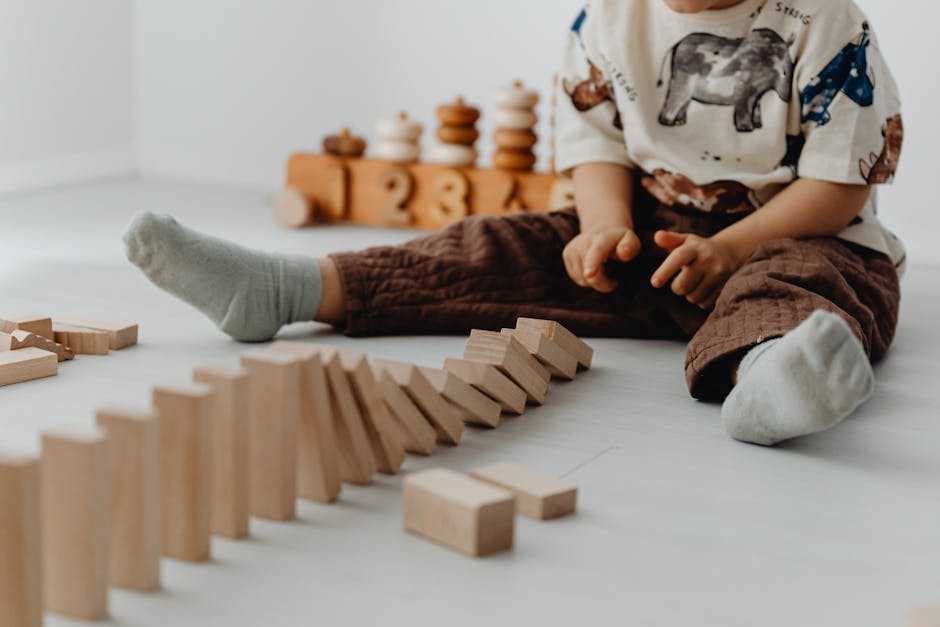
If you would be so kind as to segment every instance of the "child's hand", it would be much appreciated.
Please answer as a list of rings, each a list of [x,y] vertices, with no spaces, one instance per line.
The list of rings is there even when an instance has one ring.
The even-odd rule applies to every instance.
[[[651,277],[651,282],[654,288],[662,288],[678,273],[672,284],[672,290],[676,295],[683,296],[690,302],[708,311],[713,308],[722,288],[733,273],[739,269],[744,261],[738,259],[731,249],[713,238],[703,238],[699,236],[665,231],[658,231],[655,235],[655,241],[657,245],[672,252]]]
[[[633,230],[625,226],[602,226],[594,227],[576,236],[564,249],[563,258],[569,277],[581,287],[591,288],[603,293],[613,292],[617,286],[617,282],[606,275],[603,265],[609,260],[628,262],[634,259],[641,251],[641,243]]]

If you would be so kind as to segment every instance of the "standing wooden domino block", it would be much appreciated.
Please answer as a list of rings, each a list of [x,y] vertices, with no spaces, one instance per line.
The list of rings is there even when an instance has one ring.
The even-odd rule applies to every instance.
[[[549,373],[512,337],[503,335],[497,332],[474,330],[466,342],[463,357],[470,360],[478,361],[492,365],[511,379],[525,391],[529,401],[538,404],[544,403],[550,377]]]
[[[464,432],[464,425],[459,415],[449,403],[436,391],[428,380],[415,365],[396,361],[377,359],[373,361],[374,367],[389,374],[393,380],[397,383],[422,411],[427,419],[438,433],[438,441],[455,445],[459,444]]]
[[[161,439],[160,462],[161,508],[161,540],[163,556],[193,562],[207,561],[210,557],[211,513],[212,403],[213,389],[200,383],[174,386],[158,386],[153,389],[153,406],[157,413]]]
[[[518,318],[516,329],[532,329],[537,330],[556,342],[566,351],[575,356],[580,366],[586,369],[591,367],[593,355],[593,349],[574,334],[559,323],[554,321],[529,318]]]
[[[0,332],[11,333],[16,330],[21,330],[36,334],[53,340],[53,323],[50,317],[35,315],[19,315],[17,316],[0,317]]]
[[[58,375],[58,360],[55,354],[33,347],[29,347],[10,351],[0,351],[0,387],[8,385]]]
[[[437,439],[437,432],[427,420],[421,411],[411,398],[397,384],[390,374],[380,369],[375,369],[375,375],[380,390],[392,414],[397,420],[401,434],[401,438],[407,452],[422,455],[431,455],[436,447]]]
[[[46,610],[70,617],[88,620],[100,619],[108,615],[109,483],[109,445],[106,434],[98,429],[80,431],[42,434],[41,484],[40,488],[43,552],[44,601]]]
[[[499,426],[501,417],[501,408],[497,403],[478,390],[448,371],[429,368],[419,368],[420,372],[425,376],[437,392],[450,402],[457,411],[464,422],[495,428]]]
[[[444,369],[487,395],[501,406],[503,410],[516,414],[521,414],[525,411],[526,401],[526,394],[521,388],[491,365],[477,361],[462,359],[447,358],[444,363]]]
[[[296,514],[297,480],[297,440],[300,422],[300,364],[293,356],[260,350],[244,353],[240,361],[249,374],[250,414],[250,491],[251,513],[258,517],[279,521],[293,520]]]
[[[250,401],[248,372],[241,368],[204,366],[194,369],[193,378],[195,383],[207,385],[213,389],[211,427],[212,468],[211,473],[211,505],[210,528],[213,535],[234,539],[249,535],[250,499],[249,453],[250,449]]]
[[[565,350],[554,340],[537,330],[523,327],[518,329],[502,329],[500,333],[513,337],[534,357],[547,369],[552,376],[570,380],[577,376],[578,360],[574,355]]]
[[[905,627],[940,627],[940,605],[933,607],[921,607],[913,609],[907,614]]]
[[[108,337],[109,349],[118,350],[137,344],[138,340],[138,325],[134,323],[129,323],[87,318],[56,318],[54,323],[72,327],[83,328],[106,333]]]
[[[96,411],[97,425],[107,433],[109,439],[110,461],[109,475],[111,502],[110,514],[109,581],[113,586],[142,591],[157,589],[160,585],[161,521],[159,473],[160,436],[157,418],[153,413],[113,408],[106,408]]]
[[[469,474],[474,478],[497,486],[513,493],[516,499],[516,511],[525,516],[539,520],[544,520],[561,517],[572,513],[576,510],[577,487],[555,478],[512,463],[500,463],[476,469]]]
[[[75,354],[96,355],[107,355],[109,351],[109,337],[107,332],[53,322],[53,331],[55,341],[69,347]]]
[[[404,526],[406,530],[426,537],[470,556],[482,556],[511,549],[514,537],[514,500],[511,493],[446,469],[432,469],[408,475],[403,482],[404,504]]]
[[[0,625],[23,627],[40,627],[43,623],[40,535],[40,495],[39,462],[34,459],[0,455],[0,557]]]
[[[297,483],[298,497],[324,503],[334,502],[341,491],[341,482],[334,430],[334,418],[325,369],[319,350],[306,344],[295,342],[277,341],[271,345],[270,350],[292,354],[301,363],[301,417],[298,441],[298,462]]]

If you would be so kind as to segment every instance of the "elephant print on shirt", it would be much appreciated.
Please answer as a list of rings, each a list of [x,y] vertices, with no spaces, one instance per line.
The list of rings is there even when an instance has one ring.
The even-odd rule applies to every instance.
[[[734,124],[737,132],[750,132],[762,128],[761,99],[767,93],[774,90],[785,103],[791,101],[794,64],[790,51],[796,36],[786,41],[772,29],[761,28],[750,31],[745,37],[733,39],[706,33],[692,33],[673,46],[664,59],[658,86],[663,86],[662,71],[671,58],[671,75],[667,96],[658,120],[663,126],[673,127],[686,124],[689,106],[693,102],[710,105],[732,106],[734,110]]]
[[[571,81],[566,78],[563,82],[563,86],[566,93],[571,99],[573,106],[580,112],[586,112],[606,102],[612,102],[616,110],[616,104],[613,93],[613,86],[604,76],[600,69],[589,61],[589,78],[582,80],[578,79]],[[619,109],[618,108],[611,124],[619,130],[623,130]]]
[[[868,22],[863,24],[863,31],[857,42],[847,44],[804,89],[802,95],[802,123],[816,122],[819,127],[827,124],[831,118],[829,110],[831,104],[840,91],[861,107],[871,106],[874,101],[874,79],[869,74],[869,66],[867,56],[867,49],[870,44],[870,34]]]
[[[641,178],[641,184],[651,195],[665,205],[676,205],[708,213],[719,213],[730,214],[752,211],[756,205],[752,199],[751,189],[736,181],[718,181],[704,185],[697,185],[690,179],[684,175],[657,168],[652,173]]]
[[[904,133],[901,115],[899,114],[888,119],[881,130],[885,140],[884,146],[880,155],[871,154],[868,160],[863,159],[859,160],[860,173],[868,184],[882,184],[890,182],[893,178],[897,169],[903,143]]]

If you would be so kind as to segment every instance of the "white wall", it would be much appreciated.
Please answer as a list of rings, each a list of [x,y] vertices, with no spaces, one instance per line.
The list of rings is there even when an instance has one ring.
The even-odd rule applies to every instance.
[[[130,172],[134,170],[132,82],[132,2],[123,0],[0,0],[0,194]]]

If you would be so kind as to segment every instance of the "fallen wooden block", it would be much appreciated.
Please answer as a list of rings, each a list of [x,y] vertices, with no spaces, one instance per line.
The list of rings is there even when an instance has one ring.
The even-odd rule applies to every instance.
[[[55,341],[69,347],[75,354],[98,355],[107,355],[109,351],[109,338],[108,333],[85,328],[66,325],[54,322],[53,331]]]
[[[419,368],[437,392],[450,402],[465,423],[470,423],[494,428],[499,426],[501,417],[501,410],[500,405],[478,390],[452,373],[445,370],[429,368]]]
[[[511,549],[514,537],[514,498],[509,492],[446,469],[433,469],[410,474],[403,480],[404,526],[406,530],[428,538],[470,556],[482,556]]]
[[[464,431],[464,425],[458,414],[450,404],[436,391],[428,380],[415,365],[406,363],[380,359],[376,359],[372,362],[374,367],[388,374],[397,383],[422,411],[425,417],[437,431],[439,441],[455,445],[459,444]]]
[[[549,373],[512,337],[493,332],[474,330],[465,345],[463,359],[478,361],[492,365],[512,380],[526,392],[528,401],[538,404],[544,403],[550,377]]]
[[[38,348],[56,354],[58,362],[74,359],[74,353],[67,347],[41,335],[18,329],[10,333],[0,332],[0,351],[9,351],[32,347]]]
[[[98,319],[69,317],[67,318],[56,318],[53,323],[68,326],[88,329],[106,333],[108,337],[109,349],[118,350],[137,344],[138,340],[138,323],[125,323]]]
[[[511,492],[516,499],[516,511],[525,516],[539,520],[544,520],[561,517],[572,513],[576,510],[577,489],[574,485],[564,482],[553,477],[512,463],[501,463],[475,469],[469,474],[473,478],[490,483]]]
[[[87,620],[95,620],[108,616],[109,486],[109,444],[106,434],[98,428],[71,432],[43,433],[41,440],[42,455],[40,475],[41,515],[44,592],[44,603],[46,610],[66,616]]]
[[[33,347],[29,347],[11,351],[0,352],[0,387],[7,385],[58,375],[58,360],[55,354]]]
[[[906,617],[906,627],[940,627],[940,605],[933,607],[922,607],[911,610]]]
[[[296,514],[298,437],[300,421],[300,386],[301,368],[299,362],[292,356],[259,349],[242,354],[241,363],[249,375],[250,415],[250,434],[249,465],[251,514],[259,517],[279,521],[293,520]]]
[[[501,330],[502,334],[512,336],[535,358],[547,369],[552,376],[570,380],[576,376],[579,362],[575,356],[562,348],[556,341],[537,330],[523,327],[518,329],[509,329],[505,328]]]
[[[161,506],[161,536],[162,554],[167,557],[194,562],[206,561],[210,558],[211,512],[212,401],[213,391],[210,386],[199,384],[154,387],[152,395],[153,406],[157,413],[161,440],[160,464]]]
[[[109,440],[109,487],[111,499],[110,516],[109,581],[113,586],[142,591],[157,589],[160,585],[161,526],[160,511],[160,437],[158,421],[153,413],[114,408],[103,408],[96,412],[97,425],[106,432]]]
[[[437,432],[414,402],[398,385],[389,373],[376,368],[375,373],[379,388],[393,416],[397,419],[401,435],[402,442],[407,452],[422,455],[429,455],[433,453],[437,443]]]
[[[213,535],[234,539],[249,535],[250,497],[249,453],[250,449],[250,418],[251,400],[249,388],[248,372],[241,368],[202,366],[193,371],[193,382],[210,386],[213,390],[211,422],[211,445],[212,449],[210,530]]]
[[[387,474],[397,474],[406,457],[404,446],[400,440],[396,426],[376,382],[373,372],[364,354],[358,351],[338,350],[340,361],[349,378],[357,402],[359,407],[377,466],[378,471]]]
[[[0,557],[0,625],[15,627],[42,627],[43,618],[41,563],[40,512],[40,484],[39,463],[37,459],[0,455]]]
[[[529,318],[518,318],[516,328],[521,329],[533,329],[537,330],[556,342],[566,351],[575,356],[582,368],[589,369],[592,365],[593,349],[558,322]]]
[[[521,388],[491,365],[482,362],[469,360],[448,358],[444,363],[444,369],[487,395],[501,406],[503,410],[517,414],[522,414],[525,410],[527,395]]]
[[[295,356],[301,364],[301,416],[298,444],[297,495],[304,499],[325,503],[333,502],[341,492],[341,481],[334,429],[334,417],[325,368],[319,351],[306,344],[297,342],[276,341],[270,346],[271,350],[284,352]]]
[[[53,339],[53,323],[50,317],[34,315],[20,315],[16,316],[0,317],[0,332],[11,333],[16,330],[21,330],[40,335],[49,339]]]

